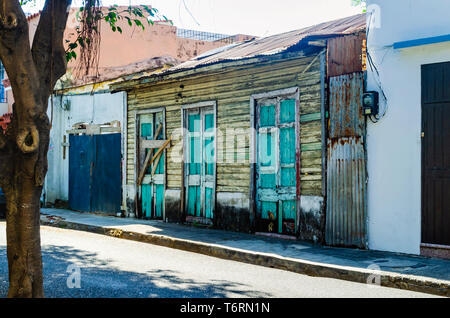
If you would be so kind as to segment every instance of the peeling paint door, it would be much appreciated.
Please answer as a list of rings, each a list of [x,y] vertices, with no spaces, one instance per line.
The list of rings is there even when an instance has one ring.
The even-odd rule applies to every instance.
[[[163,219],[164,200],[164,168],[165,170],[164,153],[155,168],[156,161],[152,163],[145,173],[144,179],[140,188],[142,207],[142,215],[144,218]],[[140,115],[139,121],[140,129],[140,140],[164,140],[163,112],[158,112],[156,113],[146,114]],[[153,156],[159,149],[150,149],[142,147],[142,143],[141,141],[140,154],[140,167],[142,167],[148,152],[151,151]],[[152,176],[152,171],[154,172]]]
[[[297,200],[297,167],[296,154],[297,136],[296,132],[297,128],[296,119],[297,104],[295,99],[272,98],[258,101],[256,106],[257,120],[257,166],[256,183],[257,187],[256,202],[258,221],[258,231],[295,235],[296,228]]]
[[[214,216],[215,196],[215,115],[213,107],[201,107],[187,110],[185,114],[186,139],[185,140],[185,163],[186,213],[188,222],[190,219],[205,223],[211,223]]]

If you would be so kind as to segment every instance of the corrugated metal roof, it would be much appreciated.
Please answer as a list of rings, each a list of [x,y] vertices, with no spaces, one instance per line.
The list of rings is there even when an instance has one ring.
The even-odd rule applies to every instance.
[[[327,22],[297,30],[244,42],[237,45],[232,45],[213,51],[208,54],[208,52],[170,69],[169,71],[178,70],[190,69],[205,65],[226,61],[236,60],[265,55],[271,55],[283,52],[301,43],[302,40],[313,37],[329,37],[339,35],[352,34],[364,30],[366,26],[366,14],[359,14],[349,17]]]
[[[159,57],[155,57],[132,63],[126,65],[111,67],[99,67],[98,70],[99,76],[87,76],[75,77],[72,73],[71,84],[72,87],[80,86],[95,83],[99,83],[116,79],[121,77],[125,80],[132,79],[140,73],[152,73],[156,70],[162,69],[165,67],[169,68],[174,66],[180,64],[179,60],[170,56],[167,55]]]
[[[151,81],[161,81],[166,75],[177,73],[215,64],[235,61],[272,55],[284,52],[300,50],[308,45],[308,41],[316,39],[340,36],[357,33],[365,30],[366,26],[366,13],[356,15],[315,25],[301,29],[280,34],[252,40],[240,43],[236,43],[206,52],[188,61],[149,76],[136,74],[133,78],[137,81],[133,83],[125,81],[111,86],[113,92],[123,90],[130,86],[138,83],[145,84]]]

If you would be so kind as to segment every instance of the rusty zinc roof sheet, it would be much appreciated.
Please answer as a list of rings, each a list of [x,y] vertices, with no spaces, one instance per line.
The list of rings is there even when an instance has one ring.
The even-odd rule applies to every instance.
[[[352,16],[327,22],[293,31],[252,40],[241,43],[233,44],[207,52],[190,60],[172,68],[168,71],[182,70],[195,68],[199,66],[212,64],[224,61],[229,61],[266,55],[271,55],[283,52],[301,43],[303,39],[315,37],[327,37],[351,34],[365,30],[366,24],[366,14],[359,14]]]

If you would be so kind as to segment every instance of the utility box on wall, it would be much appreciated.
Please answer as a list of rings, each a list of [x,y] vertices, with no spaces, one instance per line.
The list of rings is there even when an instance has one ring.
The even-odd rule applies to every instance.
[[[379,93],[375,91],[364,92],[363,97],[362,103],[363,111],[364,115],[377,115],[379,110]]]

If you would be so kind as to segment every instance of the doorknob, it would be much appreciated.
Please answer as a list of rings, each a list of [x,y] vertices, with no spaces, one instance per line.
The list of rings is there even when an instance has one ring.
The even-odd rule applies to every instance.
[[[421,132],[421,138],[424,138],[424,132]]]

